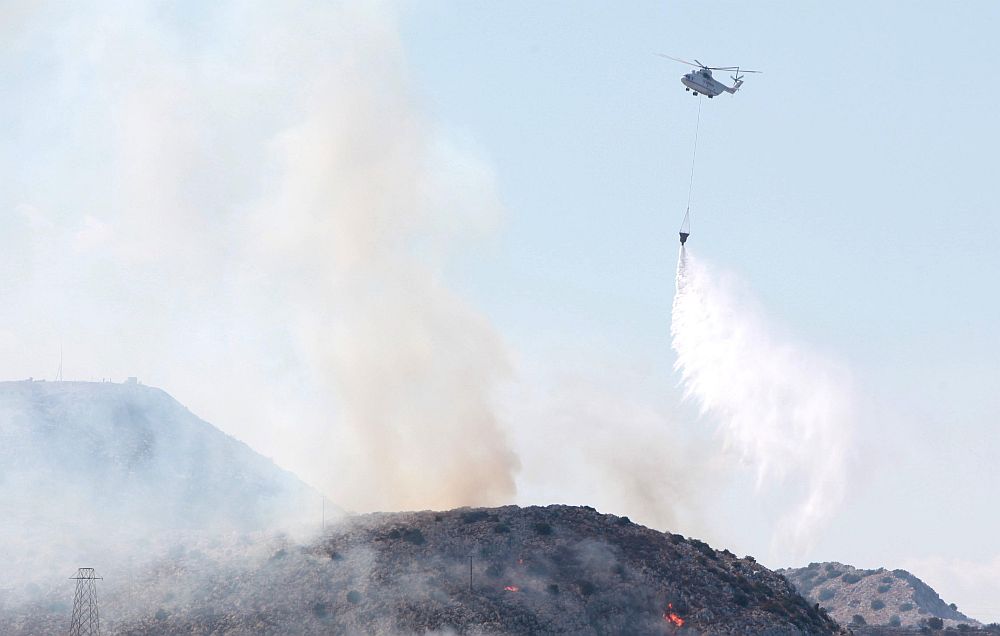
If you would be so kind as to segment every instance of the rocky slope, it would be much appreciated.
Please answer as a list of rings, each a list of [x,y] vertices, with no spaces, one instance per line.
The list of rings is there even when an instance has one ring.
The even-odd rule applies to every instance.
[[[953,606],[945,603],[935,591],[914,575],[904,570],[865,570],[834,562],[824,563],[811,563],[808,567],[777,570],[791,581],[798,591],[812,603],[820,603],[841,625],[856,625],[919,627],[927,624],[929,618],[941,618],[945,627],[956,627],[960,624],[977,627],[978,622],[964,615]]]
[[[349,518],[310,543],[298,544],[277,538],[234,543],[216,540],[192,544],[133,576],[144,583],[127,585],[121,572],[104,572],[101,595],[105,632],[111,634],[684,634],[836,634],[838,626],[798,595],[785,578],[748,559],[713,549],[699,541],[642,527],[622,517],[600,514],[589,508],[560,506],[507,508],[365,515]],[[66,583],[59,599],[53,596],[31,608],[0,614],[0,632],[7,634],[46,634],[65,629],[72,591]]]

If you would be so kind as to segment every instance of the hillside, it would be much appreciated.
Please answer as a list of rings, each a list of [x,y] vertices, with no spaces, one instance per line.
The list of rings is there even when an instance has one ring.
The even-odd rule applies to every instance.
[[[860,623],[854,616],[861,616],[867,625],[917,627],[934,617],[942,619],[945,626],[955,627],[960,624],[975,626],[979,624],[948,604],[930,587],[914,575],[904,570],[862,570],[842,563],[831,562],[827,563],[811,563],[808,567],[777,570],[791,581],[798,591],[812,603],[819,603],[843,626]]]
[[[834,634],[838,627],[799,596],[785,579],[752,560],[717,551],[699,541],[642,527],[622,517],[600,514],[587,507],[555,506],[526,508],[462,509],[446,512],[381,513],[348,518],[313,542],[297,544],[275,537],[242,545],[210,540],[194,544],[136,574],[135,579],[154,583],[130,586],[119,572],[102,572],[102,614],[108,634],[476,634]],[[56,634],[68,616],[72,591],[65,583],[61,592],[30,608],[0,616],[0,631],[6,634]]]
[[[178,533],[207,532],[248,532],[265,530],[298,517],[306,510],[318,510],[319,496],[293,476],[235,439],[202,421],[163,391],[133,383],[43,382],[0,382],[0,519],[0,554],[11,576],[0,582],[0,603],[16,582],[49,580],[57,570],[60,578],[84,563],[106,568],[118,560],[141,558]]]

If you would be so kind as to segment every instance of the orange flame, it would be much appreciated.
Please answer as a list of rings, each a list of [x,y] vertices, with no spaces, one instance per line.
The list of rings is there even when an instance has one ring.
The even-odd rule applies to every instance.
[[[673,624],[678,627],[682,627],[685,623],[684,619],[674,612],[673,609],[672,603],[668,603],[668,610],[663,616],[665,620]]]
[[[505,591],[512,592],[519,592],[520,588],[518,586],[514,585],[509,585],[504,587]]]

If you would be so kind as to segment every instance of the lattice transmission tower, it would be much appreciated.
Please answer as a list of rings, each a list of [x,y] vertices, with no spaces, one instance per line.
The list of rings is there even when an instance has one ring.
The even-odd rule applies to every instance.
[[[94,568],[79,568],[77,574],[70,580],[76,580],[76,588],[69,636],[100,636],[98,600],[96,585],[96,580],[103,580],[96,575]]]

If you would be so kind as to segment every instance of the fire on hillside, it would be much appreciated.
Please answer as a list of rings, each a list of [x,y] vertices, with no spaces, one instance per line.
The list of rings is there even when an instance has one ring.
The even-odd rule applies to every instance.
[[[663,615],[664,619],[678,627],[683,627],[685,620],[681,617],[674,611],[672,603],[668,603],[667,611]]]

